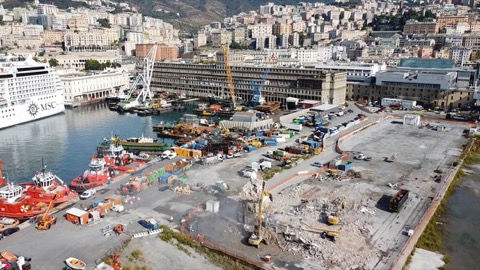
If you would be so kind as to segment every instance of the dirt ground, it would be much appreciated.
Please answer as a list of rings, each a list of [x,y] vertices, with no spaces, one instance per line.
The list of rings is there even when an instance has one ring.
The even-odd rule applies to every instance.
[[[138,238],[133,238],[125,250],[123,251],[120,259],[124,270],[132,269],[157,270],[179,270],[208,269],[217,270],[221,269],[209,262],[203,255],[199,254],[194,250],[186,246],[182,246],[188,252],[181,250],[175,245],[162,241],[157,235],[152,235]]]

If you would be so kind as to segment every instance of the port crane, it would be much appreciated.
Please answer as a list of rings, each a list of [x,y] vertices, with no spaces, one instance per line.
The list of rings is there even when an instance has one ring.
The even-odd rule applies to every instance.
[[[260,85],[258,85],[253,81],[251,81],[251,83],[253,87],[253,91],[252,106],[255,107],[264,103],[265,102],[265,98],[262,96],[262,92],[263,88],[265,85],[267,76],[269,72],[269,68],[267,68],[265,72]]]
[[[248,241],[249,244],[258,248],[260,244],[263,240],[262,229],[262,222],[263,218],[262,214],[263,210],[263,202],[265,197],[269,197],[269,198],[273,203],[273,199],[272,194],[270,194],[265,188],[265,181],[263,181],[262,184],[262,189],[259,200],[259,207],[257,219],[258,219],[258,225],[257,232],[254,231],[249,238]]]
[[[153,97],[150,89],[150,85],[152,77],[154,66],[155,59],[157,51],[157,44],[154,44],[148,53],[143,60],[142,71],[138,73],[135,80],[132,84],[127,95],[120,96],[121,101],[117,104],[124,110],[141,105],[147,105],[148,107],[147,101],[151,101]],[[137,91],[137,87],[139,84],[143,87],[134,100],[131,99],[134,92]]]
[[[231,97],[233,108],[235,110],[237,110],[236,99],[232,76],[230,67],[228,63],[228,49],[226,45],[222,45],[224,57],[224,62],[227,78],[227,80]]]

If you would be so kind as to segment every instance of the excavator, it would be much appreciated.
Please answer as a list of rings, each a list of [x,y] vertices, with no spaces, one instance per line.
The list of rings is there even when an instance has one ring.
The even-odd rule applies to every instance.
[[[322,238],[327,238],[331,240],[332,241],[336,241],[337,238],[340,237],[340,232],[336,230],[332,230],[319,227],[309,226],[311,225],[306,224],[308,228],[304,228],[305,230],[314,232],[319,233],[321,233]]]
[[[329,215],[327,218],[327,223],[330,225],[337,225],[340,223],[339,216],[340,212],[345,208],[345,199],[343,196],[340,202],[337,207],[337,212],[336,210],[335,215]]]
[[[56,224],[57,218],[57,217],[53,215],[49,215],[49,213],[53,206],[57,196],[56,193],[50,202],[41,220],[36,224],[36,228],[39,230],[48,230],[50,229],[52,225]]]
[[[263,240],[262,231],[262,215],[263,201],[265,196],[268,196],[271,201],[273,202],[273,198],[271,194],[265,189],[265,182],[263,182],[262,185],[262,189],[259,201],[258,220],[257,233],[253,232],[249,238],[248,241],[249,244],[256,247],[258,249],[260,244]]]

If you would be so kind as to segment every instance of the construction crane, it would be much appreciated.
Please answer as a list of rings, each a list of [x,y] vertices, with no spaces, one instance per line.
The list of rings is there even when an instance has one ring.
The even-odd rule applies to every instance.
[[[39,230],[48,230],[50,229],[52,225],[56,224],[57,218],[57,217],[53,215],[49,215],[49,213],[53,206],[55,201],[56,201],[57,194],[56,193],[50,202],[41,220],[36,224],[36,228]]]
[[[337,209],[334,215],[329,215],[327,218],[327,220],[328,224],[332,225],[336,225],[340,223],[339,216],[340,212],[345,208],[345,199],[346,198],[342,197],[340,202],[337,207]]]
[[[262,218],[263,220],[262,211],[264,198],[267,197],[273,202],[273,198],[271,194],[265,189],[265,181],[263,181],[262,185],[262,189],[259,201],[258,218],[257,216],[258,221],[257,232],[254,231],[249,238],[248,241],[249,244],[259,248],[260,243],[263,241],[262,230]]]
[[[232,76],[230,67],[228,63],[228,51],[227,46],[223,45],[224,61],[225,68],[227,77],[227,80],[231,97],[233,107],[234,111],[238,109],[236,105],[236,99]]]
[[[148,105],[146,100],[152,100],[152,93],[150,89],[150,85],[152,77],[154,66],[155,59],[157,51],[157,46],[155,43],[143,60],[143,68],[142,72],[138,73],[135,80],[131,86],[129,91],[127,95],[120,96],[121,101],[118,104],[119,107],[124,110],[141,105]],[[143,86],[140,92],[134,100],[131,100],[132,95],[137,89],[137,85]]]
[[[252,106],[255,107],[264,103],[266,101],[265,100],[261,93],[266,82],[266,79],[269,72],[269,68],[267,68],[263,77],[260,85],[258,85],[253,81],[251,81],[251,83],[253,87],[253,91]]]

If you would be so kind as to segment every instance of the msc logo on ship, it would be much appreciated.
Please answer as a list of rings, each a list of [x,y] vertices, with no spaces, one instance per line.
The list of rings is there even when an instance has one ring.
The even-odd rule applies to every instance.
[[[28,105],[27,113],[28,112],[32,117],[36,117],[36,116],[40,111],[44,111],[52,109],[56,107],[56,102],[50,102],[42,104],[41,103],[39,107],[36,103],[32,102]]]

